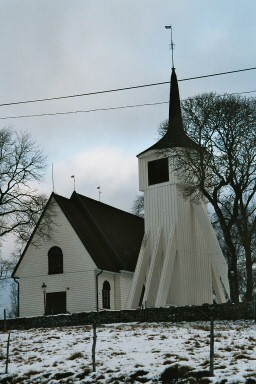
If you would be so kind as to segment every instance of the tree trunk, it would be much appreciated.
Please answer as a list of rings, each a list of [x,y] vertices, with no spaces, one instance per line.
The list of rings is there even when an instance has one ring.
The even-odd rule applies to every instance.
[[[253,299],[253,278],[252,261],[252,257],[250,245],[249,247],[248,245],[243,248],[245,248],[246,266],[246,301],[252,301]]]
[[[239,287],[238,274],[237,259],[237,255],[235,247],[233,243],[231,235],[229,231],[225,231],[223,232],[225,241],[228,249],[228,270],[229,268],[228,274],[230,286],[230,299],[232,303],[238,303],[239,301]]]

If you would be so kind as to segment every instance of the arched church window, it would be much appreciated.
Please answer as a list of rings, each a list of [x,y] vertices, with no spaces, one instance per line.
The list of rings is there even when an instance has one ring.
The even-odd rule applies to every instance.
[[[63,254],[61,248],[54,246],[48,251],[48,274],[56,274],[63,273]]]
[[[169,180],[169,169],[168,158],[164,158],[155,160],[148,162],[148,184],[151,185],[157,184],[170,181]]]
[[[110,289],[111,289],[110,285],[108,281],[104,281],[103,285],[102,294],[102,304],[103,308],[108,309],[110,309]]]

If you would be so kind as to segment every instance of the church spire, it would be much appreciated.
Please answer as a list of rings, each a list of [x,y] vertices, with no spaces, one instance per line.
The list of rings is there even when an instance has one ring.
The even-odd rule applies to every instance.
[[[175,68],[172,68],[171,79],[170,91],[169,108],[169,114],[168,129],[167,133],[170,138],[170,139],[175,137],[176,136],[178,137],[185,134],[183,126],[181,111],[180,99],[178,83],[177,78],[175,71]]]
[[[170,87],[169,113],[169,118],[167,131],[164,136],[156,143],[152,146],[141,153],[138,156],[150,150],[162,150],[168,148],[181,147],[185,147],[198,148],[198,144],[191,139],[187,136],[184,130],[182,118],[181,109],[179,90],[177,77],[175,72],[175,68],[172,68]]]

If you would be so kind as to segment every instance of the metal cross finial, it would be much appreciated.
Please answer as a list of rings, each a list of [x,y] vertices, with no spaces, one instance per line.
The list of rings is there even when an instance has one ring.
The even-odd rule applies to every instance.
[[[171,25],[169,26],[165,26],[165,29],[170,29],[171,31],[171,42],[170,46],[172,53],[172,68],[174,68],[174,44],[172,38],[172,27]]]

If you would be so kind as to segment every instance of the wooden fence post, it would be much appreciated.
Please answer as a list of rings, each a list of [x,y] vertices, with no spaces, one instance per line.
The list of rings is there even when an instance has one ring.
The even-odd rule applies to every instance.
[[[254,320],[256,323],[256,292],[254,295],[254,302],[253,300],[254,306]]]
[[[92,358],[93,372],[97,371],[96,370],[96,360],[95,356],[96,348],[96,341],[97,337],[96,330],[96,321],[94,318],[93,325],[93,336],[92,353]]]
[[[214,376],[214,321],[212,317],[210,320],[210,375],[213,376]]]
[[[9,351],[10,337],[10,331],[8,334],[7,346],[6,359],[6,363],[5,374],[9,373],[8,372],[9,355]]]
[[[6,308],[4,308],[4,332],[8,331],[7,330],[6,315]]]
[[[198,308],[198,311],[204,316],[210,320],[210,368],[209,370],[210,376],[214,376],[214,319],[211,317],[210,317],[205,313]]]

